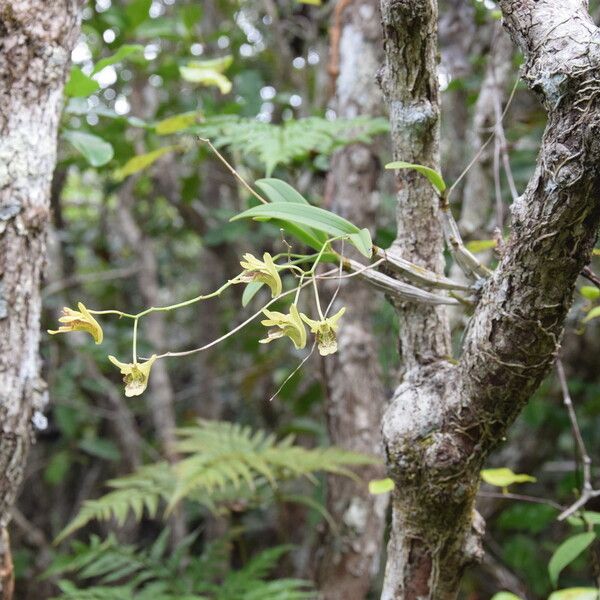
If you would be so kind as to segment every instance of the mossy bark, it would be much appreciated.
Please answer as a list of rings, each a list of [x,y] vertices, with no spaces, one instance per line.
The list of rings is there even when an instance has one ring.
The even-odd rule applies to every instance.
[[[449,351],[447,322],[441,309],[399,306],[404,374],[382,423],[390,473],[395,482],[394,513],[383,599],[455,599],[465,567],[481,557],[480,539],[484,524],[474,509],[480,469],[487,455],[499,442],[555,360],[578,273],[589,260],[600,219],[600,83],[600,49],[598,32],[581,0],[530,0],[519,2],[500,1],[507,30],[526,56],[523,76],[548,110],[548,121],[535,172],[524,193],[512,206],[512,231],[497,269],[485,283],[467,331],[462,355],[457,365],[446,360]],[[438,167],[437,142],[439,119],[436,79],[436,33],[437,11],[434,0],[381,0],[387,53],[382,81],[390,107],[395,158]],[[440,270],[443,258],[436,194],[422,177],[401,173],[399,181],[397,246],[404,258]]]
[[[46,401],[46,386],[40,376],[39,344],[41,300],[39,290],[46,259],[46,230],[50,213],[50,188],[56,161],[56,137],[62,103],[62,90],[67,76],[71,50],[78,34],[79,1],[63,0],[49,3],[41,0],[0,1],[0,152],[0,529],[4,529],[10,519],[10,511],[22,477],[32,433],[31,419],[35,411],[44,409]],[[4,541],[0,547],[0,561],[3,573],[8,569],[9,547]],[[3,578],[0,582],[0,595],[6,598],[10,583]]]

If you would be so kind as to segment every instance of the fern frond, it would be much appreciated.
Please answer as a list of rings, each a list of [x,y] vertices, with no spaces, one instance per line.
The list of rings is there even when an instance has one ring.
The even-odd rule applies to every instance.
[[[307,449],[293,444],[293,437],[288,437],[278,442],[274,436],[260,431],[253,432],[250,428],[226,422],[199,421],[197,426],[179,429],[176,450],[185,457],[174,466],[176,477],[176,486],[169,503],[170,508],[184,497],[200,491],[209,495],[229,487],[238,488],[244,483],[253,489],[265,480],[275,487],[278,482],[323,471],[352,477],[354,473],[347,467],[380,462],[378,458],[334,448]]]
[[[159,463],[143,466],[131,475],[109,481],[108,486],[114,490],[98,499],[85,501],[76,517],[56,538],[57,543],[85,525],[92,520],[107,520],[114,519],[121,527],[131,512],[137,521],[141,520],[144,510],[151,517],[155,517],[161,500],[168,500],[172,494],[175,487],[175,480],[174,475],[167,462]]]
[[[290,546],[281,546],[269,549],[254,556],[244,567],[237,571],[228,571],[226,550],[229,540],[225,539],[210,545],[200,557],[194,556],[189,547],[195,536],[189,536],[171,557],[165,542],[169,533],[166,529],[150,548],[142,550],[130,545],[121,545],[113,535],[103,542],[96,536],[92,536],[88,545],[78,542],[72,543],[72,554],[57,560],[47,574],[57,575],[74,574],[79,581],[96,580],[98,585],[81,588],[72,582],[62,580],[58,583],[63,595],[54,600],[209,600],[314,600],[316,596],[309,582],[296,579],[265,580],[282,555],[289,551]],[[185,560],[181,555],[180,549],[185,547]]]
[[[168,512],[184,497],[201,504],[214,511],[219,507],[233,502],[250,499],[268,484],[273,488],[280,482],[301,477],[314,478],[315,473],[321,471],[355,477],[349,467],[380,462],[378,458],[334,448],[307,449],[293,444],[293,437],[287,437],[278,441],[274,435],[227,422],[199,421],[197,425],[177,430],[176,451],[184,457],[172,465],[164,462],[141,467],[134,474],[108,482],[112,491],[98,499],[86,501],[77,516],[57,537],[58,542],[94,519],[103,520],[113,519],[121,526],[130,514],[139,521],[145,512],[151,517],[155,517],[162,502],[167,503]]]
[[[389,131],[389,124],[386,119],[361,116],[353,119],[339,119],[331,121],[323,118],[313,117],[287,121],[280,125],[275,125],[255,120],[229,116],[220,116],[209,119],[200,125],[193,128],[202,136],[210,138],[217,147],[228,147],[246,157],[255,156],[264,166],[268,177],[279,164],[287,165],[305,159],[311,155],[328,155],[341,146],[358,142],[369,143],[374,136]]]

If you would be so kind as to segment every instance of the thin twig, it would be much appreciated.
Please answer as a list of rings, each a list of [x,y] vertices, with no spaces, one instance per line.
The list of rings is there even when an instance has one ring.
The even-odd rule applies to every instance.
[[[222,163],[247,190],[263,204],[268,204],[268,201],[259,194],[248,184],[228,161],[224,157],[210,141],[209,139],[205,138],[198,137],[199,141],[208,145],[209,147]]]
[[[582,464],[583,476],[582,490],[580,498],[568,508],[559,515],[558,520],[562,521],[585,505],[589,499],[600,495],[600,490],[597,491],[593,490],[591,479],[591,459],[587,451],[576,416],[563,367],[561,360],[557,360],[556,367],[558,378],[561,386],[563,397],[563,402],[567,410],[571,425],[573,435]]]
[[[552,500],[540,497],[527,495],[517,494],[509,492],[505,493],[499,492],[478,491],[478,495],[483,497],[518,500],[532,503],[548,505],[558,510],[563,510],[564,507],[558,503]]]
[[[596,287],[600,288],[600,277],[594,273],[590,267],[586,266],[581,270],[581,275],[596,286]]]

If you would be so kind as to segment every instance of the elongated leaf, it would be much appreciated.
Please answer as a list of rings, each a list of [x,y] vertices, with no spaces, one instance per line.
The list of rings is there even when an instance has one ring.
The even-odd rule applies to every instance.
[[[588,511],[584,511],[583,513],[570,516],[568,519],[569,524],[576,526],[584,526],[588,524],[595,526],[600,525],[600,512]]]
[[[372,254],[372,249],[373,245],[370,233],[367,228],[362,228],[359,233],[355,234],[351,234],[349,238],[350,240],[362,254],[368,258],[371,258]]]
[[[99,83],[83,73],[83,72],[78,66],[73,66],[70,73],[70,77],[65,86],[64,91],[65,95],[71,97],[85,97],[100,89]]]
[[[195,124],[202,119],[202,113],[199,111],[191,111],[169,117],[158,122],[155,126],[155,130],[158,135],[166,135],[174,133],[187,128]]]
[[[245,288],[242,297],[242,306],[246,307],[252,299],[264,284],[258,281],[253,281],[248,283]]]
[[[272,203],[285,202],[300,204],[310,206],[309,202],[298,192],[291,186],[284,181],[274,178],[266,178],[255,181],[256,185]],[[323,232],[315,230],[309,227],[303,227],[296,225],[291,226],[288,222],[286,229],[293,235],[309,246],[319,251],[327,239],[327,235]]]
[[[233,61],[233,57],[229,55],[224,57],[215,59],[200,61],[190,61],[187,66],[179,66],[180,76],[185,80],[192,83],[197,83],[208,86],[217,86],[223,95],[230,92],[232,88],[232,82],[223,74],[231,65]]]
[[[423,165],[415,164],[402,161],[398,161],[386,164],[385,169],[411,169],[417,171],[426,177],[430,182],[441,194],[446,190],[446,184],[440,173],[430,168]]]
[[[576,588],[569,588],[556,591],[549,596],[548,600],[598,600],[599,596],[599,590],[596,588],[585,588],[580,587]]]
[[[497,245],[496,240],[473,240],[465,244],[466,249],[473,253],[479,253],[496,247]]]
[[[130,55],[143,52],[145,46],[138,44],[125,44],[118,49],[114,54],[98,61],[94,67],[91,74],[93,75],[99,72],[106,67],[121,61]]]
[[[589,322],[589,321],[599,317],[600,315],[600,306],[596,306],[589,311],[586,316],[583,320],[584,323]]]
[[[255,183],[271,202],[288,202],[300,204],[310,205],[308,201],[296,190],[284,181],[274,178],[264,178],[256,181]]]
[[[87,161],[91,166],[98,167],[107,163],[113,158],[114,154],[112,145],[101,138],[95,135],[83,132],[70,130],[65,130],[62,134],[65,139],[84,156]]]
[[[494,595],[491,599],[492,600],[522,600],[520,597],[510,592],[504,591],[502,591],[495,594]]]
[[[484,469],[481,473],[481,477],[485,482],[498,487],[504,488],[515,483],[525,483],[537,481],[535,477],[521,473],[513,473],[512,470],[502,466],[500,469]]]
[[[589,300],[595,300],[600,298],[600,289],[595,286],[582,286],[579,291],[581,295],[585,298]]]
[[[316,232],[310,228],[297,225],[288,221],[276,219],[270,219],[270,222],[285,230],[285,231],[293,236],[304,244],[318,251],[320,251],[327,238],[327,236],[321,232]]]
[[[169,152],[176,150],[178,146],[166,146],[145,154],[136,156],[127,161],[123,166],[114,172],[114,176],[117,181],[120,181],[124,179],[128,176],[138,172],[148,167],[156,161],[160,157]]]
[[[395,485],[392,479],[388,478],[377,480],[371,480],[368,485],[369,493],[373,495],[383,494],[391,491],[394,489]]]
[[[360,234],[359,237],[349,238],[365,256],[371,256],[365,252],[365,233],[358,229],[355,225],[333,213],[311,205],[303,205],[295,203],[278,202],[270,204],[257,206],[247,210],[233,217],[231,221],[245,218],[280,219],[294,224],[307,226],[334,236],[349,236],[353,234]]]
[[[587,548],[592,544],[596,537],[595,532],[587,532],[585,533],[577,534],[564,541],[557,549],[551,557],[548,567],[548,572],[553,586],[556,587],[561,571],[571,563]]]

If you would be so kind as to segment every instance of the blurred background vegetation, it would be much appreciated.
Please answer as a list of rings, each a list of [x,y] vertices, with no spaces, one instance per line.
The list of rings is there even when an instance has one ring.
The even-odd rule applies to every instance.
[[[45,326],[52,327],[61,308],[82,301],[89,307],[137,311],[149,306],[170,304],[212,290],[238,273],[242,253],[285,250],[275,228],[263,223],[229,222],[229,218],[252,203],[248,194],[198,136],[210,138],[249,182],[269,174],[288,182],[319,206],[332,152],[354,141],[377,143],[382,165],[389,160],[385,118],[343,123],[330,106],[332,87],[328,72],[329,28],[335,1],[315,5],[288,0],[95,0],[85,6],[81,37],[74,51],[52,192],[53,220],[48,275],[44,290]],[[146,395],[125,399],[118,372],[105,357],[129,355],[130,323],[104,318],[105,344],[99,349],[77,335],[47,338],[42,347],[50,398],[46,424],[41,423],[11,527],[19,599],[68,598],[311,598],[312,559],[328,516],[324,508],[326,478],[319,474],[307,480],[285,468],[272,471],[280,486],[244,484],[221,493],[201,485],[169,514],[146,512],[140,519],[123,512],[121,521],[92,519],[80,530],[53,546],[53,540],[76,517],[84,501],[107,493],[106,480],[124,477],[144,465],[169,464],[183,451],[170,426],[191,426],[199,419],[235,422],[251,430],[209,429],[243,454],[249,430],[296,437],[296,444],[309,450],[328,445],[320,356],[314,357],[269,401],[304,356],[286,344],[258,345],[262,327],[256,322],[212,351],[159,362]],[[557,510],[547,504],[484,496],[480,506],[488,521],[485,564],[470,571],[464,583],[464,598],[487,598],[507,586],[532,599],[546,598],[552,589],[546,567],[551,554],[573,528],[555,521]],[[490,463],[533,475],[538,479],[517,491],[568,505],[580,483],[569,421],[556,377],[550,376]],[[472,40],[458,74],[442,68],[444,177],[452,183],[476,152],[465,125],[473,115],[498,23],[493,2],[473,2]],[[194,348],[217,338],[261,306],[256,299],[242,310],[240,286],[215,299],[173,312],[154,314],[141,325],[139,354]],[[583,310],[594,302],[578,295],[564,342],[564,363],[589,455],[599,457],[600,397],[597,324],[582,325]],[[532,171],[545,120],[544,113],[525,87],[518,84],[504,121],[508,151],[517,190],[522,191]],[[392,309],[382,296],[373,321],[389,397],[397,380],[396,325]],[[382,176],[375,242],[385,248],[395,236],[393,182]],[[598,550],[592,547],[563,572],[561,586],[591,585]],[[333,470],[353,460],[349,455],[307,464],[305,472]],[[202,61],[222,58],[211,79],[201,79]],[[505,93],[509,94],[517,79],[520,57],[515,54]],[[506,179],[500,179],[500,200],[507,208],[512,199]],[[440,2],[441,21],[454,10],[452,2]],[[142,498],[161,489],[156,481],[140,491]],[[380,581],[374,580],[371,598],[378,597]],[[462,335],[462,323],[456,323],[456,340]],[[458,215],[461,196],[453,198]]]

